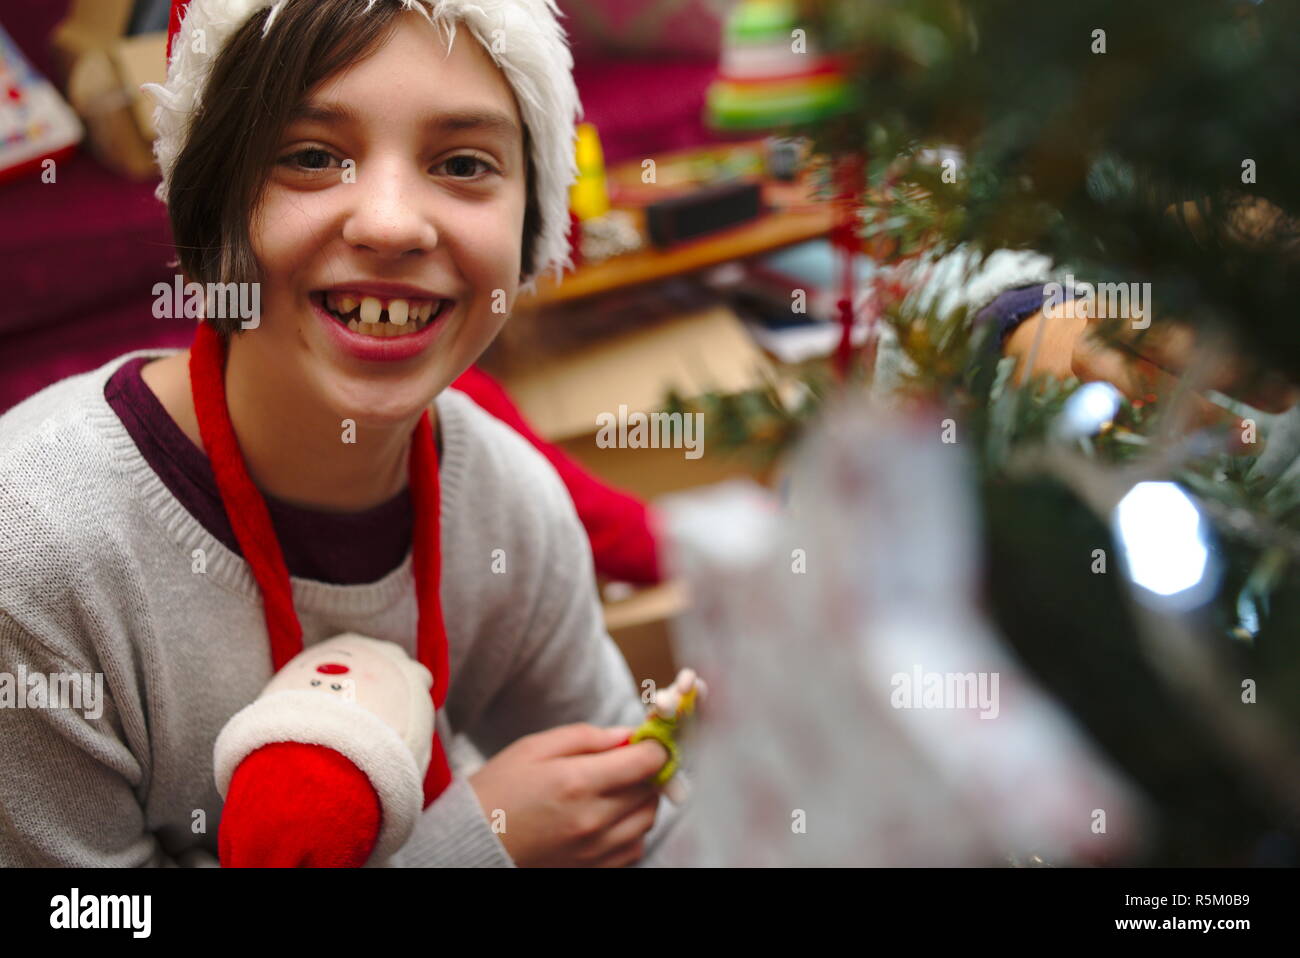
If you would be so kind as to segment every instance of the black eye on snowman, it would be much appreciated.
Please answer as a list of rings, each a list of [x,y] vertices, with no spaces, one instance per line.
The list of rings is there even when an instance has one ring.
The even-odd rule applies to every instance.
[[[343,687],[340,683],[331,683],[331,689],[337,691],[341,691]]]
[[[309,683],[313,687],[320,686],[322,682],[318,679],[314,679]]]

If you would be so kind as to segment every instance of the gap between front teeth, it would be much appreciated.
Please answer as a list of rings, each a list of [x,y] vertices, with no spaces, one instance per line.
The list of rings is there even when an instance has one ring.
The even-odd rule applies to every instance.
[[[350,294],[325,293],[326,307],[346,318],[353,310],[359,310],[357,318],[362,323],[379,324],[383,315],[387,312],[389,325],[403,327],[412,321],[419,322],[427,320],[438,307],[440,301],[413,301],[402,298],[394,298],[386,302],[375,296],[358,297]]]

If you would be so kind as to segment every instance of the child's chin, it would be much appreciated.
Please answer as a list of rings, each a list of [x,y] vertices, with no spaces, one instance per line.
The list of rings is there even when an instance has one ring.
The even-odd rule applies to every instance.
[[[338,412],[340,420],[352,420],[360,428],[382,428],[413,424],[420,414],[432,402],[432,397],[425,397],[422,390],[405,389],[393,384],[350,383],[339,386],[329,405]]]

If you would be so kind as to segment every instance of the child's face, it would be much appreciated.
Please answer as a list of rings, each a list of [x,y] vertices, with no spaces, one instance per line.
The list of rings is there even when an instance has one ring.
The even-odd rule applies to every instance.
[[[241,349],[265,350],[259,367],[283,370],[283,388],[362,425],[396,425],[413,419],[481,354],[503,326],[519,282],[526,181],[522,123],[510,85],[467,29],[459,28],[450,57],[442,34],[418,13],[402,13],[390,38],[370,56],[326,80],[307,100],[315,114],[290,122],[251,231],[253,248],[264,270],[261,326],[241,334]],[[383,337],[352,331],[325,309],[346,310],[349,292],[377,294],[384,322],[406,319],[382,327]],[[436,122],[451,112],[487,114],[506,118],[503,128],[478,125],[456,130]],[[360,302],[352,314],[354,326],[375,314],[375,304]],[[443,298],[453,300],[423,325],[420,318]],[[385,283],[411,288],[404,290],[373,287]]]

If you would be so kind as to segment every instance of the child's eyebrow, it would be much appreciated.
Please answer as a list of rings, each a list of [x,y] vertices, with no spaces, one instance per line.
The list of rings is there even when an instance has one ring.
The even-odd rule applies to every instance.
[[[475,129],[499,136],[511,144],[520,143],[521,133],[515,122],[504,113],[488,109],[474,109],[431,114],[424,121],[424,127],[443,132],[456,132]],[[351,107],[345,104],[329,103],[309,103],[298,106],[290,115],[290,122],[314,122],[329,126],[340,125],[359,125],[361,121],[359,114]]]

